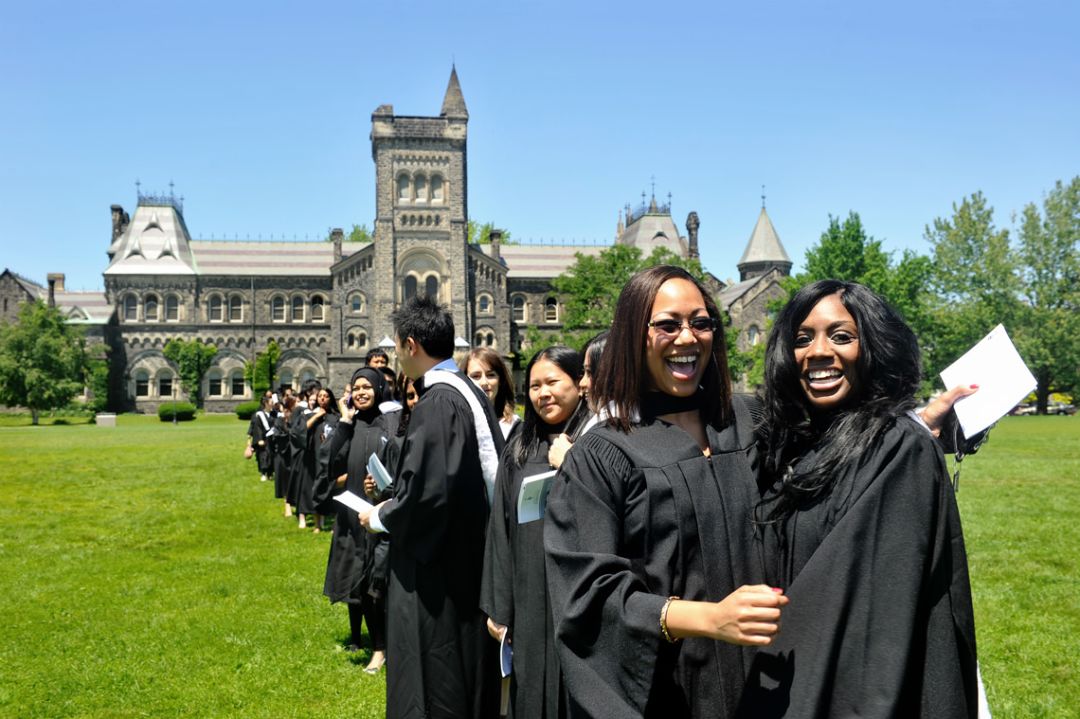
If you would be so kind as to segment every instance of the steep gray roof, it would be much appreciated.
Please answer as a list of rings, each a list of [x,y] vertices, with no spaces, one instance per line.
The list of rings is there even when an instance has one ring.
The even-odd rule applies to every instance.
[[[636,219],[622,231],[618,239],[618,243],[640,248],[643,257],[648,257],[657,247],[662,247],[680,256],[688,256],[688,246],[685,238],[681,237],[671,216],[667,213],[650,213]]]
[[[737,301],[757,284],[764,279],[767,275],[762,275],[730,285],[723,289],[715,299],[722,310],[728,311],[736,301]]]
[[[172,204],[140,204],[124,232],[109,248],[115,253],[104,275],[190,275],[195,273],[194,264],[190,246],[190,237],[182,216]]]
[[[452,69],[441,110],[441,115],[445,117],[460,118],[468,119],[469,115],[467,110],[456,72],[456,67],[452,67]]]
[[[756,224],[742,256],[738,264],[740,266],[746,263],[771,262],[787,263],[791,262],[764,207],[762,207]]]

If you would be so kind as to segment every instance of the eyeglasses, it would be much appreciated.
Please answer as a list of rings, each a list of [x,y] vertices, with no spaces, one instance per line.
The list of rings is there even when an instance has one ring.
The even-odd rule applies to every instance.
[[[685,321],[673,319],[663,319],[650,321],[647,325],[661,334],[670,336],[679,335],[686,326],[696,335],[715,332],[718,327],[718,321],[714,318],[707,316],[698,316]]]

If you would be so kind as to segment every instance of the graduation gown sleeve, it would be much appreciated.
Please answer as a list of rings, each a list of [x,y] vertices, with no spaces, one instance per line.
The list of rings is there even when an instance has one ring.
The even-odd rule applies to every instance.
[[[648,498],[643,481],[633,481],[635,472],[628,459],[617,448],[589,433],[568,453],[552,487],[546,508],[544,541],[548,559],[547,573],[559,659],[575,715],[618,717],[644,716],[662,643],[658,621],[667,597],[650,591],[642,572]]]
[[[502,625],[512,626],[514,617],[514,572],[510,532],[510,522],[515,521],[515,513],[511,511],[512,479],[508,470],[507,449],[500,458],[486,540],[480,606],[487,616]]]
[[[976,712],[975,635],[966,557],[957,508],[942,456],[928,433],[906,418],[899,418],[856,469],[846,472],[828,499],[798,512],[783,525],[783,533],[765,532],[763,546],[769,580],[785,588],[791,602],[784,612],[781,630],[770,647],[757,652],[743,699],[743,717],[974,717]]]

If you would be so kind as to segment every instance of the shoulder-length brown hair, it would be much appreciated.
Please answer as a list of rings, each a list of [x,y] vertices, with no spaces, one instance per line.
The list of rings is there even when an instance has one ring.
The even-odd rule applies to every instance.
[[[472,349],[463,359],[459,365],[462,372],[468,375],[468,362],[475,359],[496,372],[499,386],[493,404],[495,414],[499,419],[509,421],[514,414],[515,396],[514,385],[505,361],[497,352],[487,347],[478,347]]]
[[[690,282],[701,292],[708,315],[717,320],[720,325],[714,334],[711,360],[705,370],[699,392],[703,392],[706,398],[701,407],[702,421],[717,426],[727,426],[732,415],[730,377],[721,315],[713,299],[703,285],[683,268],[670,265],[658,265],[635,274],[624,287],[618,299],[608,340],[598,368],[594,369],[593,390],[597,408],[609,410],[612,425],[625,432],[629,432],[632,424],[631,415],[638,410],[642,393],[649,384],[644,356],[652,308],[660,287],[669,280],[682,279]]]

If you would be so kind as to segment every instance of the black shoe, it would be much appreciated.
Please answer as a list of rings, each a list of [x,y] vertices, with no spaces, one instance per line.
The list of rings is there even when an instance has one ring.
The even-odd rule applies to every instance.
[[[350,643],[344,646],[344,651],[348,653],[355,653],[361,651],[361,647],[360,647],[354,643]]]

